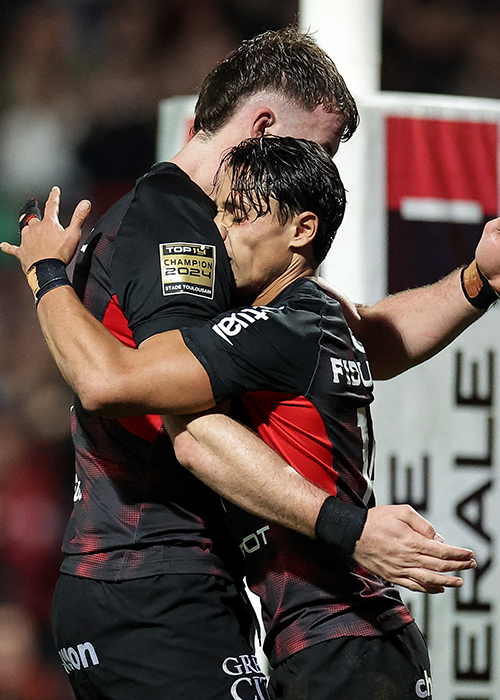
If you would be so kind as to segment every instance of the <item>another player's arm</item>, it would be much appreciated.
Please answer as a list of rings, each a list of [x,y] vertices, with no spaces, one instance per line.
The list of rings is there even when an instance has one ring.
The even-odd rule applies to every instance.
[[[299,532],[311,538],[315,538],[315,528],[319,512],[329,494],[305,479],[272,450],[252,431],[222,413],[210,412],[202,415],[192,416],[163,416],[164,424],[172,439],[177,458],[181,464],[223,497],[247,511],[258,515],[267,521],[274,522]]]
[[[428,359],[445,347],[470,325],[483,315],[485,311],[474,307],[466,298],[462,289],[460,270],[456,270],[443,279],[429,286],[409,290],[390,296],[370,306],[358,306],[355,311],[340,294],[339,301],[343,304],[344,313],[355,334],[364,345],[368,355],[374,379],[388,379]],[[486,223],[475,254],[478,267],[496,292],[500,294],[500,217]],[[333,296],[339,296],[334,289]]]
[[[247,429],[221,414],[205,414],[200,416],[168,417],[165,422],[180,462],[217,492],[246,510],[264,515],[267,520],[280,523],[311,537],[318,535],[318,513],[325,514],[325,492],[318,497],[318,489],[304,479],[275,454],[270,458],[267,446]],[[443,592],[446,587],[461,587],[462,579],[446,572],[456,572],[476,567],[471,550],[446,544],[436,532],[433,525],[408,505],[376,506],[368,510],[366,522],[362,528],[352,555],[357,562],[390,582],[418,592],[436,593]],[[341,509],[350,504],[337,503],[339,509],[333,522],[324,521],[325,529],[343,528],[345,516]],[[275,502],[269,501],[268,496],[273,490],[277,496]],[[321,540],[330,541],[329,537],[319,536]],[[336,540],[339,535],[336,530],[333,534]]]
[[[37,307],[39,320],[50,350],[63,376],[78,395],[87,410],[115,417],[152,412],[196,412],[214,406],[210,383],[205,370],[185,345],[179,331],[171,331],[154,336],[143,342],[140,349],[127,348],[116,338],[84,307],[70,285],[62,280],[60,286],[50,287],[46,294],[37,293],[38,302]],[[1,250],[18,258],[25,274],[37,261],[50,259],[65,265],[72,259],[80,240],[81,230],[90,209],[90,202],[82,202],[76,209],[68,228],[64,230],[58,219],[60,193],[58,188],[53,188],[47,201],[43,220],[32,219],[23,229],[22,244],[18,246],[2,243]]]
[[[446,277],[433,285],[405,291],[388,297],[371,306],[358,306],[360,321],[355,320],[350,324],[355,334],[365,347],[370,363],[374,379],[389,379],[425,361],[443,349],[484,313],[471,305],[465,297],[461,288],[460,270],[456,270]]]
[[[209,379],[203,367],[185,345],[180,332],[176,330],[156,335],[143,342],[139,349],[126,347],[87,311],[70,287],[61,287],[54,290],[41,299],[38,308],[39,321],[52,355],[65,379],[79,397],[84,409],[104,416],[119,417],[151,413],[191,413],[205,410],[215,405]]]

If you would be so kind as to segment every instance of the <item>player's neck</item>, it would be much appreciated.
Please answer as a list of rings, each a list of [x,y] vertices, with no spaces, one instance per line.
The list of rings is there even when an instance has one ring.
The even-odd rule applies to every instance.
[[[208,135],[200,132],[193,137],[171,161],[179,167],[209,196],[213,196],[214,178],[219,167],[222,156],[232,147],[248,136],[240,127],[238,123],[231,122],[214,134]]]
[[[175,164],[185,172],[207,195],[211,196],[213,189],[213,179],[220,160],[220,152],[208,142],[203,142],[199,136],[195,136],[184,147],[178,154],[171,159],[171,162]]]
[[[313,278],[316,273],[314,269],[308,265],[303,260],[296,264],[292,264],[277,278],[261,291],[253,301],[252,305],[259,305],[264,306],[269,304],[282,292],[291,284],[298,279],[303,278]]]

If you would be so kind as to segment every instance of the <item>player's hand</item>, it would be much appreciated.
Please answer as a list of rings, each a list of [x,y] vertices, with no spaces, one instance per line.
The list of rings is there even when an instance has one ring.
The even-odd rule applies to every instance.
[[[500,218],[496,218],[486,223],[480,240],[476,250],[476,261],[479,269],[488,280],[497,293],[500,293]]]
[[[81,201],[74,210],[69,226],[65,229],[59,221],[60,191],[58,187],[53,187],[45,205],[44,215],[41,221],[33,217],[21,231],[21,244],[18,246],[5,242],[0,243],[0,249],[5,253],[18,259],[25,273],[33,263],[43,259],[52,258],[60,259],[67,265],[74,256],[80,241],[82,228],[88,216],[91,206],[90,202],[86,200]]]
[[[369,509],[366,523],[361,536],[356,545],[353,556],[358,563],[392,583],[402,586],[414,591],[430,593],[441,593],[447,587],[459,588],[464,581],[459,577],[445,574],[477,567],[473,552],[468,549],[447,545],[429,522],[408,505],[380,506]]]

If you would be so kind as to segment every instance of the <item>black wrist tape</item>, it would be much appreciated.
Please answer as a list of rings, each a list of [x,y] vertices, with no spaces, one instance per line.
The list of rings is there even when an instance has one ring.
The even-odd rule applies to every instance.
[[[463,267],[461,271],[461,283],[463,292],[468,301],[476,308],[483,310],[487,310],[491,306],[498,300],[499,296],[493,288],[486,277],[482,273],[479,269],[475,260],[467,267]]]
[[[35,299],[36,306],[42,297],[49,291],[60,286],[72,286],[66,272],[66,267],[62,260],[50,258],[48,259],[43,259],[32,264],[26,273],[27,280]]]
[[[320,510],[315,527],[315,533],[318,540],[341,549],[346,554],[350,556],[353,552],[356,544],[360,537],[367,518],[368,511],[364,508],[358,507],[352,504],[341,502],[333,496],[329,496],[324,502]]]

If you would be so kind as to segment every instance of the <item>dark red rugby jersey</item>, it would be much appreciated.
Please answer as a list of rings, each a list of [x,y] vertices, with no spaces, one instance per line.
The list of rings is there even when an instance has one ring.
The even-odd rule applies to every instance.
[[[228,533],[219,497],[176,462],[171,444],[158,416],[144,416],[119,420],[106,419],[87,413],[76,398],[72,423],[73,436],[76,453],[76,475],[73,512],[65,534],[63,572],[86,577],[114,580],[142,577],[160,573],[214,573],[225,576],[238,564],[241,555]],[[230,307],[232,277],[224,246],[213,220],[214,204],[176,165],[163,163],[139,180],[134,189],[111,208],[98,223],[81,250],[75,270],[74,285],[87,308],[125,344],[134,346],[154,334],[209,319]]]
[[[329,299],[312,281],[301,279],[293,283],[267,307],[243,308],[229,312],[200,328],[183,329],[184,340],[208,371],[217,401],[240,395],[246,417],[262,438],[308,479],[321,486],[341,500],[362,507],[372,507],[374,503],[371,481],[373,474],[373,438],[370,410],[373,384],[369,366],[363,347],[352,335],[338,303]],[[397,629],[412,620],[397,591],[386,582],[359,566],[350,558],[336,554],[317,541],[250,515],[227,503],[229,523],[246,557],[247,580],[251,588],[261,598],[267,633],[264,648],[273,665],[304,648],[328,639],[343,636],[378,636],[389,630]]]

